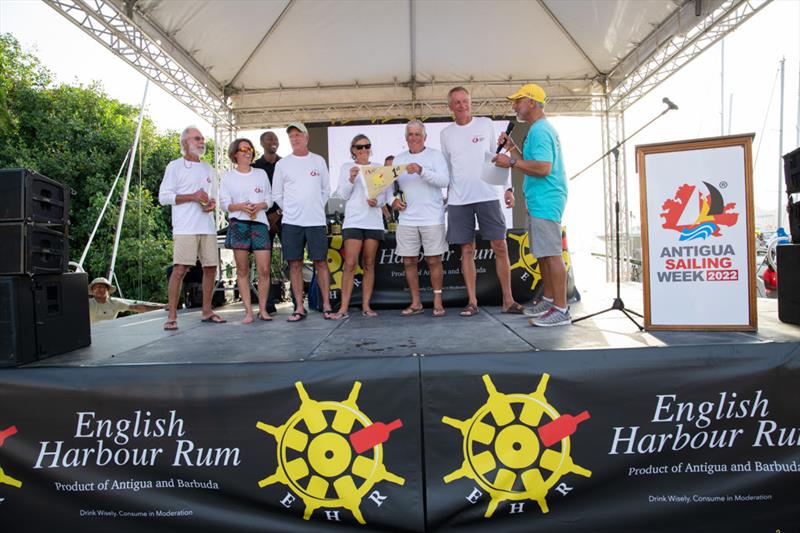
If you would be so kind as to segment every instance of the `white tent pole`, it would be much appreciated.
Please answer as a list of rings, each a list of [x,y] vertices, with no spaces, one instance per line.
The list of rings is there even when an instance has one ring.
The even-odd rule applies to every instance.
[[[723,37],[721,40],[721,59],[720,82],[720,135],[725,136],[725,41]]]
[[[87,255],[95,235],[104,216],[106,210],[109,204],[115,188],[131,152],[129,149],[122,163],[114,181],[110,189],[103,206],[92,231],[78,263],[82,270],[82,268]]]
[[[779,137],[778,148],[779,152],[778,161],[778,192],[777,215],[777,228],[782,227],[783,208],[782,210],[783,200],[782,196],[783,192],[783,166],[782,162],[783,150],[784,110],[784,76],[785,58],[782,58],[780,63],[781,91],[780,104]]]
[[[109,280],[113,278],[115,265],[119,244],[125,212],[130,183],[135,155],[139,140],[143,121],[145,101],[149,84],[149,78],[146,82],[139,115],[137,127],[133,144],[131,148],[131,156],[129,159],[127,173],[122,195],[122,199],[120,211],[118,219],[108,276]]]

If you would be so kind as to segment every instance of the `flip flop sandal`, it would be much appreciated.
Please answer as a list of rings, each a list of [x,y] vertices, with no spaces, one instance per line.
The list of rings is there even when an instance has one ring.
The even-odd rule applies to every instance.
[[[446,316],[446,310],[443,308],[434,308],[432,312],[432,317],[441,317]]]
[[[308,313],[293,312],[291,314],[287,320],[287,322],[293,322],[291,323],[299,322],[306,318],[307,314]],[[293,320],[292,321],[292,317],[298,317]]]
[[[424,312],[424,308],[422,307],[416,308],[409,306],[401,311],[401,316],[407,317],[423,313]]]
[[[226,323],[227,321],[218,315],[217,314],[213,314],[208,317],[204,318],[201,318],[201,322],[219,324]]]
[[[524,314],[524,307],[518,303],[514,302],[507,308],[500,311],[504,314]]]
[[[271,321],[274,319],[268,314],[266,315],[266,319],[260,312],[258,315],[259,320],[264,321]]]
[[[471,317],[476,315],[480,312],[478,306],[471,304],[466,305],[459,314],[459,315],[463,317]]]
[[[323,313],[323,318],[326,320],[332,320],[333,318],[334,312],[331,310],[323,310],[322,315]]]
[[[173,331],[178,330],[177,320],[169,320],[164,323],[163,328],[166,331]]]
[[[362,311],[361,315],[366,318],[370,318],[377,317],[378,315],[378,313],[374,311]]]

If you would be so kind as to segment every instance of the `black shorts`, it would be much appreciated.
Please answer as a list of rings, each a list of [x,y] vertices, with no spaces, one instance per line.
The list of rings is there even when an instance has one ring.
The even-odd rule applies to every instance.
[[[304,249],[307,244],[309,259],[312,261],[318,261],[327,260],[327,254],[328,244],[325,226],[316,226],[306,227],[293,225],[284,223],[282,227],[281,241],[282,247],[282,256],[285,261],[296,260],[303,260],[304,256]]]
[[[380,241],[384,241],[385,237],[385,230],[350,228],[345,228],[342,232],[342,240],[345,241],[349,239],[364,241],[364,240],[371,239]]]

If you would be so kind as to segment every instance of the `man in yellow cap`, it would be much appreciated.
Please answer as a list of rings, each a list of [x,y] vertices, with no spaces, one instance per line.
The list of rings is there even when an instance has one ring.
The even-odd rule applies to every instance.
[[[120,312],[131,311],[137,313],[160,309],[164,309],[165,305],[130,304],[120,299],[109,297],[115,292],[116,288],[104,277],[97,277],[88,286],[89,293],[92,297],[89,302],[90,322],[93,324],[100,321],[115,319]]]
[[[545,92],[538,84],[526,84],[509,97],[518,121],[532,123],[521,151],[517,148],[512,139],[503,132],[497,142],[509,149],[507,153],[497,155],[494,159],[495,165],[502,168],[517,168],[525,174],[523,187],[529,218],[528,228],[531,251],[538,260],[544,290],[542,298],[525,311],[531,325],[543,327],[570,325],[571,321],[566,298],[567,275],[562,256],[561,222],[567,198],[567,184],[560,142],[557,132],[545,117],[544,109],[546,98]]]

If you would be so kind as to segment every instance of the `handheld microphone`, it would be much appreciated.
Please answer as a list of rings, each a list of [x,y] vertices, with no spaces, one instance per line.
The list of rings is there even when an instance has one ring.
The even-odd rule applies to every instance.
[[[513,121],[509,121],[508,125],[505,131],[506,136],[507,135],[509,137],[515,126],[515,124]],[[505,147],[506,142],[502,143],[504,144],[498,145],[498,146],[496,150],[496,154],[499,154],[501,150]]]
[[[662,100],[663,103],[667,105],[670,110],[677,110],[678,108],[679,107],[668,98],[664,97]]]

